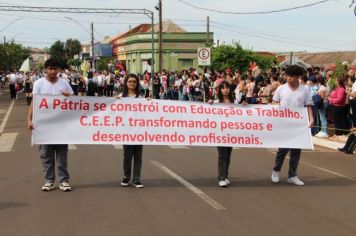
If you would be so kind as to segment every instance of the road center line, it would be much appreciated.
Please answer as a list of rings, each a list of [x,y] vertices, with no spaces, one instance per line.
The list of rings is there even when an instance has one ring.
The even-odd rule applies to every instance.
[[[300,161],[298,162],[302,164],[316,169],[333,175],[350,180],[355,181],[356,181],[356,178],[351,177],[341,174],[337,172],[332,171],[327,169],[310,164],[306,162]],[[273,153],[277,153],[275,151],[271,150],[269,150]],[[287,155],[286,158],[286,159],[290,159]],[[303,151],[302,152],[303,154]]]
[[[215,209],[218,210],[225,210],[227,209],[207,195],[199,189],[190,183],[185,180],[181,177],[172,171],[162,164],[156,161],[151,161],[151,163],[173,178],[176,180],[195,194],[211,206]]]
[[[356,181],[356,179],[352,177],[346,176],[337,172],[332,171],[324,168],[313,165],[302,161],[300,161],[301,164],[317,169],[336,176],[344,178],[349,180]],[[286,159],[289,159],[289,157],[286,157]]]
[[[14,103],[16,102],[14,101],[12,101],[8,110],[1,124],[0,129],[0,134],[2,134],[6,125],[7,122],[12,111]]]

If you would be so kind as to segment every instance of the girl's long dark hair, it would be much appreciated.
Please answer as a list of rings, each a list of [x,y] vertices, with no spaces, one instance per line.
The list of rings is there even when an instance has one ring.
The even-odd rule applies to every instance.
[[[124,81],[124,86],[123,90],[122,97],[127,97],[128,95],[128,91],[127,82],[129,78],[135,78],[136,80],[136,98],[139,97],[140,93],[139,94],[140,83],[139,79],[136,74],[130,74],[127,76],[126,77]]]
[[[222,92],[221,93],[222,88],[230,88],[228,97],[231,103],[235,102],[234,101],[233,95],[232,93],[230,84],[226,81],[222,81],[218,86],[218,98],[220,103],[221,103],[225,100],[224,99]]]

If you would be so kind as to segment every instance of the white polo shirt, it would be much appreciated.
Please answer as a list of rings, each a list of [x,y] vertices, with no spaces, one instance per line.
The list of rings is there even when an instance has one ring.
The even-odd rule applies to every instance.
[[[287,107],[302,107],[306,106],[314,104],[313,103],[309,90],[304,86],[300,84],[296,90],[292,90],[288,85],[287,82],[286,84],[279,86],[275,92],[274,96],[273,97],[273,101],[280,103],[280,106]]]
[[[32,94],[37,94],[56,95],[62,95],[62,92],[66,92],[71,94],[70,95],[74,94],[74,93],[71,87],[67,81],[63,79],[59,79],[54,83],[49,82],[46,78],[40,78],[34,83],[33,90]]]

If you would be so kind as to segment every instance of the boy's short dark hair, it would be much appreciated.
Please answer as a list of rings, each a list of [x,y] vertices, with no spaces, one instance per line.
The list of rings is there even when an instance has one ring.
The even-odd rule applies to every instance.
[[[305,72],[305,70],[301,67],[296,65],[292,65],[288,67],[287,67],[285,72],[287,76],[296,77],[302,76]]]
[[[46,60],[44,64],[45,69],[46,68],[50,67],[54,67],[61,68],[62,66],[62,65],[61,61],[55,58],[50,58]]]

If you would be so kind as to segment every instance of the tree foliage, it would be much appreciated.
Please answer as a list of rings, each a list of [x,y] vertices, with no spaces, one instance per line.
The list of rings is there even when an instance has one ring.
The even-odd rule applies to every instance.
[[[70,38],[65,41],[67,42],[62,42],[58,40],[50,47],[49,52],[51,56],[52,57],[57,59],[61,61],[62,63],[62,67],[67,67],[68,64],[74,61],[68,61],[74,58],[73,57],[81,52],[81,46],[80,42],[76,39],[72,39]]]
[[[61,60],[65,60],[66,58],[66,54],[65,50],[64,43],[58,40],[50,47],[50,56],[57,59]]]
[[[337,61],[336,64],[335,70],[332,74],[330,79],[328,80],[327,85],[331,88],[329,89],[334,90],[337,86],[337,79],[345,76],[347,72],[347,71],[341,61]]]
[[[212,50],[212,69],[217,70],[225,70],[226,68],[230,68],[233,70],[239,69],[241,71],[247,71],[251,62],[256,62],[260,68],[265,69],[272,67],[276,60],[274,57],[266,56],[262,56],[257,54],[250,50],[242,48],[242,46],[238,43],[234,43],[230,45],[228,44],[224,44],[218,47],[214,47]]]
[[[81,43],[76,39],[75,39],[70,38],[66,40],[64,48],[65,48],[66,55],[67,59],[71,59],[72,58],[76,55],[78,55],[81,51]]]
[[[111,60],[111,58],[103,58],[101,59],[96,61],[96,66],[98,70],[99,71],[107,70],[106,71],[109,69],[108,63],[109,64]]]
[[[1,57],[0,64],[0,70],[4,70],[5,71],[15,69],[19,69],[24,60],[28,58],[30,56],[29,51],[28,49],[23,47],[22,45],[12,42],[10,43],[0,44],[0,59]]]

